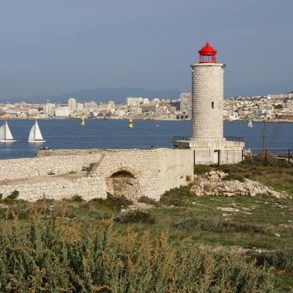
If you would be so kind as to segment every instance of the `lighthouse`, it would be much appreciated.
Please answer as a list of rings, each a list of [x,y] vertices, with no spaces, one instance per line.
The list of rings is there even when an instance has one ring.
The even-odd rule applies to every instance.
[[[191,65],[192,71],[192,139],[215,140],[219,140],[223,139],[223,105],[224,83],[224,65],[217,62],[216,57],[217,51],[207,42],[203,48],[199,52],[199,63]]]
[[[244,146],[244,142],[239,138],[235,138],[227,140],[224,136],[223,119],[224,80],[224,71],[225,65],[217,62],[217,50],[207,41],[204,46],[198,51],[199,59],[197,63],[191,65],[192,83],[192,132],[191,137],[177,138],[173,138],[173,144],[174,148],[188,148],[193,150],[194,164],[231,164],[240,162],[242,159],[242,153]]]

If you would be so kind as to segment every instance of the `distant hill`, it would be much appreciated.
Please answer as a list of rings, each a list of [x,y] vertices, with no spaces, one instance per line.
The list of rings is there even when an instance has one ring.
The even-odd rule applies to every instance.
[[[154,90],[138,88],[97,88],[95,89],[89,89],[81,90],[65,93],[61,95],[55,96],[40,95],[27,97],[20,97],[12,99],[1,99],[0,102],[14,102],[23,101],[33,103],[44,103],[47,99],[51,102],[62,103],[66,103],[69,97],[75,97],[78,101],[83,102],[92,100],[98,102],[103,102],[107,101],[112,100],[118,103],[125,103],[125,97],[140,97],[154,98],[159,97],[166,98],[177,99],[182,91],[178,89],[158,90]]]

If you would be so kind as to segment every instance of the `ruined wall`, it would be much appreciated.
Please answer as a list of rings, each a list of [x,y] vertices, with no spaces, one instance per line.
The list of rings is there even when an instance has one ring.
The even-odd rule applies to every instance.
[[[54,175],[58,175],[70,172],[79,172],[84,169],[88,168],[91,163],[96,162],[102,157],[100,153],[88,155],[87,154],[81,155],[75,155],[59,156],[53,159],[49,155],[48,157],[32,158],[15,159],[7,160],[0,160],[0,180],[10,180],[24,178],[34,178],[40,176]]]
[[[186,184],[186,178],[192,176],[193,172],[192,150],[155,149],[152,150],[65,150],[42,152],[39,158],[6,160],[0,161],[0,193],[6,196],[15,190],[19,190],[19,198],[32,201],[42,198],[52,198],[56,199],[69,198],[75,195],[79,195],[88,200],[92,198],[105,198],[108,192],[118,195],[125,193],[131,200],[136,200],[140,197],[145,196],[157,200],[164,191]]]

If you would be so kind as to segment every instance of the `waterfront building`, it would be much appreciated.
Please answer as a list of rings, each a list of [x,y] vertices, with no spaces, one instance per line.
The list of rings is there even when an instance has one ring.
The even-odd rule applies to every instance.
[[[77,109],[77,102],[75,98],[69,98],[68,101],[68,106],[72,111],[73,109],[73,111]]]
[[[137,106],[142,103],[144,103],[144,99],[141,97],[128,97],[127,96],[126,101],[127,106],[133,107],[131,106]]]
[[[65,106],[63,107],[59,107],[55,109],[55,116],[58,117],[70,117],[70,116],[72,112],[72,111],[69,107]]]
[[[54,114],[54,112],[55,104],[47,102],[44,107],[44,113],[48,115],[49,116],[53,116]]]
[[[180,99],[180,110],[183,111],[190,111],[191,113],[192,105],[192,94],[190,93],[181,93],[180,96],[179,101]]]
[[[79,111],[83,111],[84,107],[84,104],[82,103],[77,103],[76,109],[79,113]]]

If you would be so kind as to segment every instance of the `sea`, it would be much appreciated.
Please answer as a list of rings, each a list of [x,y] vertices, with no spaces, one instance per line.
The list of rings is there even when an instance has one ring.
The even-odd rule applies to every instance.
[[[128,120],[106,120],[86,119],[86,126],[81,126],[79,119],[53,119],[51,120],[38,120],[40,128],[46,142],[39,144],[28,143],[28,138],[30,130],[35,121],[31,120],[9,120],[8,123],[13,136],[17,141],[13,143],[0,143],[0,159],[6,159],[30,157],[35,157],[40,149],[143,149],[167,147],[168,148],[172,147],[172,138],[175,136],[191,136],[192,125],[190,121],[165,121],[143,120],[133,120],[134,128],[128,128]],[[248,127],[247,121],[234,121],[232,122],[224,122],[224,136],[233,139],[241,139],[246,143],[245,148],[249,149],[255,152],[264,148],[270,149],[274,152],[278,153],[282,152],[286,153],[289,148],[293,154],[293,123],[277,122],[254,122],[254,127]]]

